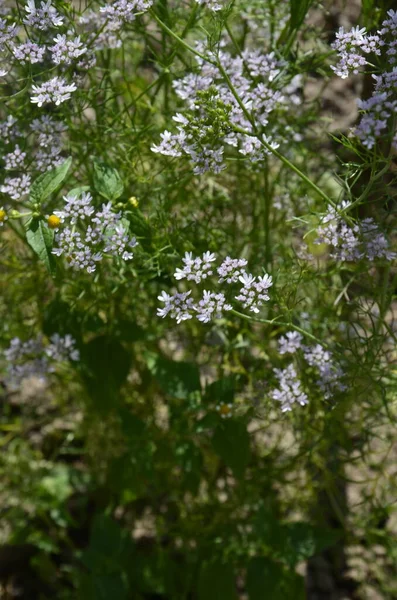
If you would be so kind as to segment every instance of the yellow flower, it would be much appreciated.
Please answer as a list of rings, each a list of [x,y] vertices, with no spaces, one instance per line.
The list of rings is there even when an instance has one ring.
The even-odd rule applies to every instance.
[[[129,203],[135,208],[137,208],[139,206],[139,202],[137,198],[134,196],[133,196],[129,198]]]
[[[7,219],[7,215],[6,211],[2,208],[0,210],[0,223],[2,223]]]
[[[57,229],[59,226],[61,222],[61,218],[53,214],[47,218],[47,223],[49,228],[52,229]]]

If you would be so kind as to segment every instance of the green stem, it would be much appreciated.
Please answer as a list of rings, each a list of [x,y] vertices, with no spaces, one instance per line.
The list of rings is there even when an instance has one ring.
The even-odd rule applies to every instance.
[[[327,348],[328,344],[322,341],[317,338],[312,334],[308,332],[291,322],[290,323],[278,321],[278,316],[271,320],[249,316],[234,309],[233,308],[230,312],[235,315],[248,321],[261,323],[264,324],[276,325],[291,328],[300,333],[306,337]]]

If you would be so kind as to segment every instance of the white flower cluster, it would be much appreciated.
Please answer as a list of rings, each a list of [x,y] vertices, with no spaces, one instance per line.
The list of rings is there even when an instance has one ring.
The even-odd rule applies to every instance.
[[[358,107],[364,113],[358,126],[353,130],[353,134],[359,138],[364,146],[370,149],[374,147],[377,138],[388,133],[388,126],[397,110],[396,88],[397,84],[397,11],[389,10],[387,19],[383,21],[381,29],[374,35],[369,35],[364,28],[354,27],[350,32],[346,32],[341,28],[332,47],[337,50],[340,59],[338,64],[331,67],[340,77],[345,78],[352,72],[357,73],[359,69],[367,64],[364,54],[371,54],[379,56],[383,54],[392,67],[392,71],[384,72],[379,76],[373,75],[375,86],[371,97],[365,100],[358,100]]]
[[[12,338],[9,347],[2,353],[6,362],[6,372],[7,370],[6,382],[12,386],[19,386],[23,379],[33,376],[37,377],[45,381],[48,375],[56,371],[57,364],[71,361],[75,362],[79,360],[79,352],[76,348],[76,343],[72,336],[68,334],[62,338],[59,334],[55,334],[50,337],[49,343],[45,344],[41,336],[24,342],[18,338]]]
[[[111,3],[109,3],[100,9],[101,13],[105,16],[107,20],[113,23],[113,26],[120,27],[124,21],[128,23],[134,21],[137,14],[145,12],[152,6],[154,0],[115,0]]]
[[[274,400],[281,403],[281,411],[284,412],[291,411],[294,404],[297,403],[303,406],[308,404],[308,396],[302,389],[300,380],[298,379],[296,371],[292,364],[284,369],[274,369],[274,372],[279,382],[279,387],[274,389],[270,393],[270,397]]]
[[[277,134],[278,139],[290,138],[290,128],[269,124],[269,115],[277,110],[279,116],[290,107],[301,102],[297,93],[301,78],[297,76],[283,86],[275,81],[285,65],[282,60],[277,59],[274,53],[265,54],[257,50],[245,50],[242,56],[235,57],[222,49],[216,57],[202,43],[197,45],[197,50],[203,53],[207,52],[213,61],[218,61],[226,72],[241,101],[239,102],[225,81],[220,69],[199,57],[195,57],[199,67],[198,73],[190,73],[180,80],[172,83],[178,96],[186,102],[188,110],[184,114],[178,113],[172,118],[177,124],[177,132],[173,133],[167,130],[162,133],[160,143],[151,147],[153,152],[173,157],[188,156],[193,164],[195,174],[201,174],[207,171],[218,173],[225,168],[223,156],[226,145],[238,149],[239,153],[255,163],[271,153],[266,144],[275,149],[280,145],[271,139]],[[220,103],[229,110],[225,131],[212,136],[213,126],[212,119],[207,117],[208,125],[203,125],[203,120],[206,116],[206,106],[202,99],[202,93],[213,88],[213,110]],[[247,112],[251,115],[255,122],[268,129],[261,140],[255,134],[241,133],[235,129],[251,132],[252,128]],[[210,144],[211,135],[214,140]]]
[[[5,162],[5,170],[13,170],[21,168],[24,164],[26,156],[26,152],[23,152],[17,144],[14,149],[11,153],[6,154],[4,158]]]
[[[335,66],[331,66],[335,73],[342,78],[347,78],[350,72],[357,74],[359,72],[359,68],[366,65],[367,61],[363,54],[375,53],[380,56],[381,52],[380,47],[384,43],[381,39],[379,35],[368,35],[365,28],[356,27],[347,33],[342,26],[336,35],[336,41],[332,44],[332,48],[338,52],[339,58],[339,63]]]
[[[33,85],[32,88],[33,94],[31,98],[31,102],[36,104],[40,107],[48,103],[53,103],[57,106],[71,98],[71,94],[77,90],[76,83],[69,83],[63,78],[56,76],[40,85]]]
[[[67,39],[66,35],[57,35],[54,40],[55,44],[50,49],[52,56],[52,61],[57,65],[63,63],[69,66],[74,61],[87,52],[87,49],[84,45],[79,36],[78,36],[73,39]]]
[[[205,7],[214,12],[220,11],[223,7],[222,3],[221,3],[216,0],[196,0],[197,4],[205,6]]]
[[[44,114],[43,116],[32,121],[30,128],[36,135],[35,144],[35,166],[40,171],[45,171],[53,168],[59,165],[65,160],[61,154],[63,149],[63,134],[68,129],[64,123]]]
[[[353,262],[366,258],[372,261],[376,259],[394,260],[397,256],[395,252],[390,251],[388,242],[386,238],[372,218],[364,219],[362,222],[350,225],[338,212],[337,210],[331,207],[323,219],[323,223],[317,230],[319,237],[315,242],[317,244],[327,243],[332,247],[331,257],[337,260]],[[344,202],[341,207],[342,210],[348,208],[348,203]]]
[[[333,362],[331,352],[327,351],[319,343],[313,347],[305,347],[304,352],[305,359],[309,365],[317,368],[321,378],[316,382],[324,393],[324,397],[328,399],[332,397],[335,391],[344,391],[348,388],[341,381],[344,375],[342,369]]]
[[[305,360],[309,366],[317,368],[320,376],[316,383],[323,393],[325,399],[330,399],[336,391],[341,392],[346,390],[347,388],[343,381],[344,373],[342,369],[334,363],[331,352],[325,349],[319,344],[312,346],[306,346],[302,344],[303,338],[299,332],[291,331],[282,336],[278,339],[279,355],[290,354],[294,354],[301,349]],[[294,365],[290,364],[284,369],[273,369],[279,382],[279,386],[270,392],[270,397],[274,400],[281,402],[281,408],[282,412],[290,411],[296,402],[302,406],[308,403],[308,395],[302,391],[301,383]]]
[[[43,62],[46,50],[46,47],[31,41],[26,42],[18,45],[15,45],[12,49],[13,54],[17,60],[23,63],[28,62],[32,64]]]
[[[179,322],[190,319],[195,315],[199,321],[207,323],[216,318],[220,318],[223,312],[232,310],[232,305],[228,303],[224,293],[204,290],[203,295],[198,301],[193,301],[191,290],[182,293],[178,292],[173,295],[169,295],[164,290],[158,298],[165,306],[157,310],[157,315],[163,317],[169,316]],[[268,274],[257,278],[243,270],[247,263],[246,259],[233,259],[227,256],[216,271],[218,275],[217,284],[234,284],[240,281],[243,285],[235,299],[243,304],[243,308],[248,308],[257,314],[264,301],[269,300],[267,293],[268,288],[272,285],[272,279]],[[215,270],[212,265],[216,259],[216,255],[210,252],[206,252],[200,257],[193,257],[192,253],[186,252],[183,259],[184,267],[176,269],[174,276],[177,280],[193,281],[198,284],[215,275]]]
[[[8,196],[12,199],[18,201],[22,199],[25,196],[29,194],[30,187],[31,183],[31,179],[30,175],[24,174],[17,177],[5,177],[4,184],[0,186],[0,191]]]
[[[106,256],[119,257],[126,262],[134,257],[132,250],[137,244],[137,240],[129,235],[129,225],[127,220],[123,218],[122,213],[114,213],[111,202],[102,205],[100,210],[96,210],[92,203],[92,197],[90,193],[84,192],[78,195],[71,195],[64,197],[65,206],[63,211],[55,211],[55,215],[59,218],[62,225],[58,230],[55,236],[55,246],[52,252],[58,256],[65,255],[69,266],[77,270],[86,270],[89,274],[95,271],[97,263],[102,261]]]
[[[43,31],[53,27],[60,27],[63,23],[63,19],[52,5],[51,0],[42,1],[39,7],[36,7],[35,0],[28,0],[27,5],[25,8],[27,14],[23,21],[24,24],[31,27],[36,28]]]
[[[9,25],[5,19],[0,19],[0,52],[3,52],[6,48],[6,44],[12,41],[14,37],[18,34],[18,26],[14,23]]]

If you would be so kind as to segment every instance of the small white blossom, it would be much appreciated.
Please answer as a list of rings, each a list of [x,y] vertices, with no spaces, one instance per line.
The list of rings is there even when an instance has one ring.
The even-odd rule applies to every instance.
[[[279,387],[270,392],[270,397],[274,400],[281,403],[281,411],[284,412],[291,411],[294,404],[297,403],[303,406],[308,404],[308,399],[307,394],[302,391],[300,379],[298,379],[296,371],[293,365],[289,365],[286,369],[274,369],[274,372],[279,382]]]
[[[40,85],[32,85],[33,96],[31,98],[31,102],[36,104],[40,107],[47,103],[53,103],[57,106],[71,98],[71,93],[75,92],[78,89],[74,83],[69,84],[62,78],[55,76],[54,78]]]
[[[35,0],[28,0],[27,5],[25,8],[27,15],[23,21],[25,25],[37,28],[41,30],[46,30],[52,27],[60,27],[63,23],[63,19],[52,5],[50,0],[42,1],[39,7],[36,7]]]
[[[223,311],[228,311],[232,309],[231,305],[226,303],[225,297],[223,293],[216,293],[208,291],[203,291],[203,297],[198,304],[194,306],[194,309],[197,313],[197,319],[204,323],[208,323],[214,318],[221,318]]]
[[[164,303],[164,308],[157,308],[157,315],[163,318],[169,315],[171,318],[176,319],[178,324],[185,320],[192,319],[192,312],[194,308],[193,301],[190,297],[191,291],[184,293],[175,293],[174,295],[170,295],[163,291],[157,299]]]
[[[12,51],[17,60],[21,62],[28,62],[32,64],[40,62],[44,60],[46,49],[44,46],[40,46],[34,42],[29,41],[22,44],[13,47]]]
[[[223,7],[222,3],[221,3],[216,0],[196,0],[197,4],[204,6],[210,10],[214,12],[220,11]]]
[[[272,277],[266,274],[262,277],[260,276],[257,278],[245,272],[239,278],[239,280],[243,285],[238,296],[235,297],[238,301],[242,303],[244,308],[249,308],[250,312],[259,313],[260,309],[264,302],[270,299],[266,291],[272,286]]]
[[[52,60],[56,65],[63,63],[68,65],[87,52],[87,48],[83,44],[78,36],[74,39],[67,39],[66,35],[58,34],[54,39],[55,44],[49,48],[52,55]]]
[[[5,155],[5,169],[8,170],[17,169],[23,166],[26,156],[26,152],[23,152],[17,144],[14,149],[11,153]]]
[[[185,279],[198,283],[210,276],[213,275],[213,272],[211,263],[216,260],[215,254],[209,252],[205,252],[200,259],[200,257],[193,258],[192,253],[186,252],[185,256],[182,260],[185,266],[181,269],[179,268],[175,270],[174,277],[178,280]]]
[[[291,331],[286,333],[285,337],[281,336],[278,341],[279,345],[279,353],[282,355],[287,353],[292,354],[296,352],[300,348],[301,348],[303,337],[301,334],[295,331]]]
[[[4,182],[4,184],[0,187],[0,191],[5,194],[9,195],[13,200],[19,200],[29,193],[31,181],[30,175],[23,175],[19,177],[11,178],[7,177]]]
[[[243,274],[245,272],[244,268],[247,264],[247,259],[233,259],[228,256],[222,263],[217,270],[219,277],[219,283],[225,282],[229,284],[236,283]]]

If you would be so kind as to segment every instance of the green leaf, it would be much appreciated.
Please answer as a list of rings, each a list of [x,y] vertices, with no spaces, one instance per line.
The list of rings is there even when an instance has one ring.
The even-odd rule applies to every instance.
[[[220,379],[207,386],[205,390],[205,399],[207,402],[224,403],[233,403],[235,392],[235,376],[231,375]]]
[[[107,165],[103,162],[95,159],[94,164],[94,187],[99,194],[108,200],[113,201],[120,197],[124,190],[124,186],[120,176],[117,170]]]
[[[147,354],[146,358],[148,369],[156,379],[158,383],[165,393],[173,398],[182,399],[186,399],[190,393],[201,390],[200,380],[198,368],[195,364],[186,362],[173,361],[160,355],[151,354]]]
[[[50,229],[42,219],[33,218],[28,225],[28,228],[26,234],[27,241],[30,246],[45,265],[48,271],[53,275],[56,273],[56,263],[51,251],[53,246],[54,236],[54,231]]]
[[[327,548],[335,544],[341,536],[341,531],[324,528],[316,527],[306,522],[294,522],[292,523],[285,523],[281,525],[280,535],[278,539],[278,546],[277,548],[280,558],[293,568],[298,563],[315,555]]]
[[[57,190],[66,177],[72,163],[72,159],[69,157],[65,162],[51,170],[39,176],[33,183],[30,189],[30,200],[34,203],[41,203],[46,200],[49,196]]]
[[[198,582],[198,600],[237,600],[238,597],[236,592],[235,577],[231,566],[218,561],[211,563],[204,563],[201,567]]]
[[[222,422],[217,428],[214,434],[212,442],[216,452],[223,460],[227,466],[231,468],[236,477],[242,477],[250,459],[250,442],[249,435],[246,429],[245,423],[240,420],[230,419]]]
[[[290,571],[274,561],[264,557],[255,557],[250,560],[247,571],[247,588],[249,600],[304,600],[305,596],[304,580],[294,572]]]
[[[290,29],[297,29],[301,26],[310,7],[313,1],[314,0],[290,0]]]
[[[105,409],[111,408],[119,398],[119,394],[120,388],[127,378],[130,369],[131,361],[130,355],[121,343],[116,339],[106,335],[94,338],[82,348],[81,356],[85,369],[85,378],[87,389],[91,397],[98,406]]]

